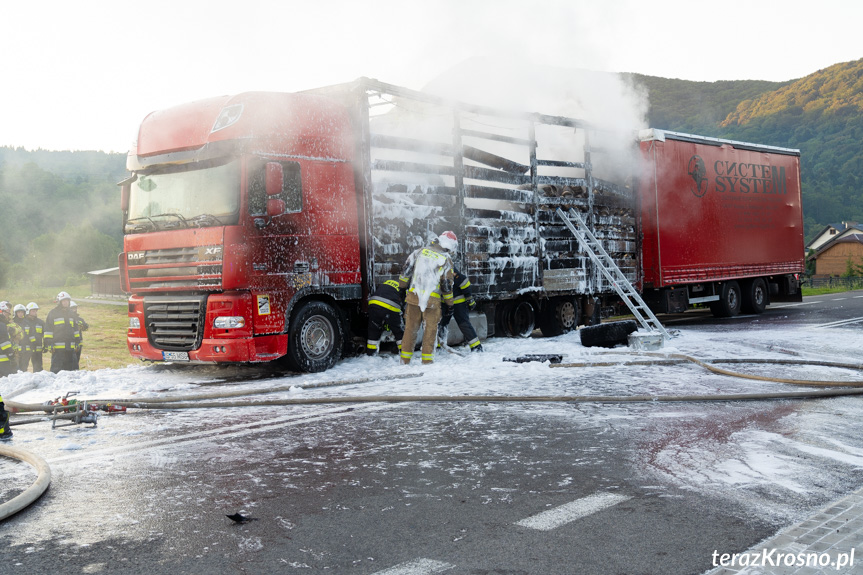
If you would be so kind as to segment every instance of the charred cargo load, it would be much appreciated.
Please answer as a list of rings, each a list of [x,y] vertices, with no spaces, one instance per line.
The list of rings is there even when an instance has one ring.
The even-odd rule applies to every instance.
[[[607,132],[570,117],[497,110],[448,100],[368,79],[295,94],[253,92],[195,102],[151,114],[144,120],[127,164],[132,176],[122,184],[125,237],[120,271],[130,293],[128,346],[133,356],[152,361],[231,362],[287,361],[292,368],[315,372],[329,367],[350,350],[353,336],[365,337],[367,297],[379,283],[397,278],[408,255],[445,230],[454,230],[460,240],[456,263],[469,278],[491,335],[527,336],[538,326],[544,335],[556,335],[597,319],[599,308],[613,302],[616,294],[555,211],[576,209],[628,280],[651,294],[657,305],[726,299],[722,290],[734,278],[761,277],[768,296],[780,275],[802,272],[802,218],[799,213],[799,170],[794,151],[782,152],[794,165],[772,161],[773,151],[761,150],[737,161],[759,167],[759,193],[784,170],[784,208],[776,203],[758,213],[776,215],[760,228],[751,214],[751,230],[761,229],[761,243],[771,243],[776,226],[783,225],[782,242],[799,236],[799,270],[789,256],[784,272],[760,260],[735,272],[694,274],[694,268],[728,263],[740,246],[692,252],[690,242],[725,241],[713,223],[721,227],[757,204],[742,202],[729,207],[718,224],[709,213],[700,220],[681,220],[670,207],[690,201],[689,209],[716,210],[714,203],[735,193],[742,197],[744,185],[718,157],[738,148],[716,141],[678,152],[671,132],[615,148]],[[775,297],[795,291],[786,276]],[[753,287],[741,279],[737,294],[742,299]],[[688,254],[696,255],[687,276],[674,273],[687,267]],[[677,161],[690,152],[705,164]],[[671,173],[683,165],[685,174]]]

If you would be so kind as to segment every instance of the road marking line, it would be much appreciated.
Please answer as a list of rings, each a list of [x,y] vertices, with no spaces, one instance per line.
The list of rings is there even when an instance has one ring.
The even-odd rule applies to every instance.
[[[632,497],[609,493],[598,493],[554,508],[517,522],[516,525],[543,531],[548,531],[630,499]]]
[[[394,566],[379,572],[374,573],[373,575],[429,575],[446,571],[455,567],[454,565],[439,561],[424,558],[420,558]]]
[[[771,304],[770,307],[772,309],[777,309],[797,307],[802,306],[815,304],[819,303],[823,303],[823,300],[816,301],[809,301],[797,303],[779,304]]]
[[[825,329],[829,328],[842,326],[863,321],[863,317],[858,317],[845,320],[841,320],[833,322],[812,326],[808,326],[803,329],[812,330],[816,330]]]

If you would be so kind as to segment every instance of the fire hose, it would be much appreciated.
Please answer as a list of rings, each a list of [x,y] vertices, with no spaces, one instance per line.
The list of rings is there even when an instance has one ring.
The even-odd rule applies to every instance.
[[[156,398],[139,401],[124,399],[90,400],[94,403],[105,403],[142,409],[187,409],[365,403],[463,403],[467,402],[506,403],[600,403],[689,402],[816,398],[863,395],[863,381],[843,381],[803,380],[753,375],[716,367],[717,363],[734,363],[792,365],[809,365],[859,370],[863,369],[863,365],[855,364],[794,359],[724,359],[702,360],[682,354],[642,353],[658,359],[627,361],[565,363],[549,364],[553,368],[598,367],[617,367],[693,363],[715,374],[754,380],[820,388],[832,387],[841,389],[819,389],[795,392],[772,392],[688,395],[630,395],[626,396],[564,395],[509,396],[499,395],[381,395],[302,398],[244,401],[203,401],[260,394],[266,394],[298,388],[307,389],[418,377],[422,373],[412,373],[381,377],[340,380],[302,385],[289,385],[256,390],[241,390]],[[37,499],[47,488],[50,481],[50,470],[42,459],[32,453],[0,446],[0,455],[17,458],[29,462],[39,470],[39,477],[33,485],[14,499],[0,506],[0,521],[19,511]],[[6,405],[15,413],[44,411],[45,406],[40,404],[24,404],[7,400]],[[45,417],[9,423],[15,425],[44,421]],[[53,415],[54,419],[75,417],[74,413]]]
[[[51,478],[50,468],[45,460],[39,456],[31,452],[6,446],[0,444],[0,455],[28,463],[37,470],[37,478],[33,484],[17,496],[6,502],[0,504],[0,521],[24,509],[41,496],[48,488]]]

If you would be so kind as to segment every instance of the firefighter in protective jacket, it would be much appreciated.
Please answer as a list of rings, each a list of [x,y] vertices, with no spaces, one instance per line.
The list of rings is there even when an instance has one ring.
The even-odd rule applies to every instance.
[[[78,370],[76,350],[80,338],[76,323],[76,319],[70,308],[71,296],[65,292],[60,292],[57,297],[58,305],[48,313],[45,323],[44,342],[44,347],[52,352],[51,361],[51,372],[56,373],[63,370]]]
[[[373,295],[369,298],[368,307],[368,330],[366,351],[368,355],[373,355],[377,352],[379,343],[383,332],[389,330],[396,339],[398,348],[400,351],[404,332],[401,315],[403,298],[403,291],[396,280],[387,280],[377,288]]]
[[[464,336],[466,342],[472,351],[482,352],[483,348],[475,330],[469,320],[469,312],[475,309],[476,303],[472,295],[470,280],[458,269],[454,269],[454,279],[453,306],[444,311],[439,328],[441,340],[445,345],[450,320],[454,317],[459,328]]]
[[[15,359],[13,346],[8,329],[11,319],[11,315],[8,302],[0,302],[0,377],[10,375],[17,372],[17,367]]]
[[[409,256],[399,281],[400,287],[408,289],[406,296],[405,329],[400,356],[403,364],[409,364],[412,357],[417,333],[421,323],[425,323],[421,350],[422,364],[429,364],[433,362],[437,336],[437,328],[442,314],[441,305],[452,306],[453,267],[451,256],[457,249],[457,237],[452,231],[445,231],[428,246],[415,251]]]
[[[0,396],[0,440],[5,440],[10,439],[13,435],[12,431],[9,425],[9,413],[5,409],[5,404],[3,400],[2,396]]]
[[[33,372],[36,373],[43,370],[43,363],[42,359],[44,330],[45,326],[44,321],[38,317],[39,306],[35,302],[31,302],[26,305],[27,315],[27,319],[31,327],[30,338],[32,352],[31,359],[33,367]],[[22,366],[22,371],[26,371],[28,366]]]
[[[26,371],[30,361],[33,349],[31,345],[31,333],[33,330],[26,318],[26,307],[22,304],[18,304],[13,307],[14,315],[13,322],[17,328],[19,340],[17,343],[13,341],[14,346],[17,358],[17,367],[22,371]]]

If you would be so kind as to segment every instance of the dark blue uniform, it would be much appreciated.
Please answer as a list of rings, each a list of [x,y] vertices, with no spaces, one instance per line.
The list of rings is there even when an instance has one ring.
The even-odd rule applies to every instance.
[[[459,328],[464,336],[467,343],[472,351],[483,351],[480,341],[474,328],[469,320],[469,311],[475,308],[476,304],[472,294],[471,285],[469,279],[457,269],[454,269],[454,275],[453,306],[447,309],[442,316],[438,331],[445,340],[448,326],[453,316]]]
[[[368,312],[369,321],[366,351],[368,355],[373,355],[377,352],[380,339],[384,332],[390,330],[397,341],[397,345],[401,350],[401,343],[404,333],[401,317],[403,296],[398,282],[394,280],[388,280],[379,286],[369,299]]]

